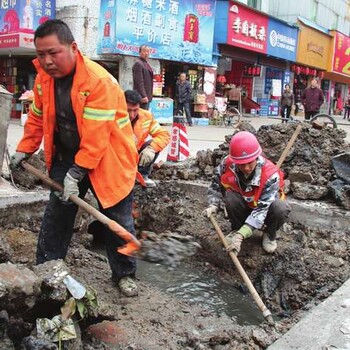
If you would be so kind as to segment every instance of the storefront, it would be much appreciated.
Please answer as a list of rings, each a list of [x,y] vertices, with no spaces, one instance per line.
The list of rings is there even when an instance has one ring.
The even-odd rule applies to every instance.
[[[298,24],[300,28],[299,34],[297,55],[296,64],[292,66],[292,70],[294,73],[294,80],[293,89],[296,101],[301,109],[301,95],[303,91],[310,83],[311,79],[315,77],[319,79],[325,96],[326,103],[321,108],[322,112],[327,112],[329,110],[331,101],[330,86],[329,80],[325,78],[325,72],[328,68],[331,52],[332,37],[329,34],[327,30],[306,19],[299,17],[298,20]]]
[[[50,18],[54,18],[55,12],[55,0],[43,1],[18,0],[16,1],[2,1],[0,9],[0,84],[5,86],[7,90],[14,94],[13,105],[11,116],[13,118],[21,118],[22,104],[18,98],[22,95],[22,93],[33,88],[36,73],[31,61],[35,58],[34,39],[34,31],[41,23]]]
[[[337,114],[342,114],[344,109],[344,105],[350,95],[350,48],[350,37],[335,31],[330,32],[333,38],[331,61],[329,65],[329,69],[325,73],[325,77],[330,83],[329,89],[330,95],[333,99],[330,105],[330,113]]]
[[[154,79],[154,100],[150,107],[155,116],[165,122],[164,113],[168,116],[168,121],[172,123],[173,111],[173,104],[175,97],[175,86],[179,73],[186,72],[193,89],[200,92],[208,92],[209,99],[215,92],[214,85],[216,76],[205,74],[214,67],[213,58],[213,41],[215,6],[215,0],[168,0],[155,2],[143,1],[102,0],[101,5],[99,29],[99,39],[97,51],[103,61],[104,56],[118,55],[119,63],[119,82],[124,90],[132,88],[132,67],[139,54],[139,46],[144,45],[149,46],[151,51],[149,62],[155,74]],[[208,79],[211,80],[212,90],[208,86]]]
[[[241,4],[231,1],[217,1],[217,14],[221,13],[215,27],[215,42],[218,46],[221,56],[218,62],[218,74],[224,76],[229,89],[233,84],[241,90],[247,96],[246,100],[248,106],[247,110],[251,110],[253,105],[249,99],[259,102],[260,108],[260,115],[278,115],[280,97],[285,83],[290,81],[290,63],[295,61],[297,44],[298,28]]]

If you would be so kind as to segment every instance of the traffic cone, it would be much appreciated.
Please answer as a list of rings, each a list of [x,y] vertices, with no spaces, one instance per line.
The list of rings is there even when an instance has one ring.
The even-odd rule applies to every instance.
[[[183,161],[187,159],[189,155],[189,146],[186,127],[185,125],[185,121],[184,117],[180,115],[181,116],[174,116],[172,129],[171,136],[171,141],[168,150],[167,161],[175,162],[179,161]]]

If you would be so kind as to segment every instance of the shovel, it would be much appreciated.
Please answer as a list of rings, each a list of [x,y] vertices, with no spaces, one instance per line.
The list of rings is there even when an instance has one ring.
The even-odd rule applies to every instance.
[[[136,238],[136,237],[129,232],[116,222],[112,220],[105,215],[100,212],[92,206],[76,195],[71,195],[69,198],[70,200],[96,219],[106,226],[113,232],[125,241],[127,241],[125,245],[117,248],[117,251],[122,254],[133,257],[135,253],[141,249],[141,243]],[[25,169],[31,173],[36,176],[52,188],[61,192],[63,191],[63,186],[56,182],[28,163],[22,160],[21,166]]]

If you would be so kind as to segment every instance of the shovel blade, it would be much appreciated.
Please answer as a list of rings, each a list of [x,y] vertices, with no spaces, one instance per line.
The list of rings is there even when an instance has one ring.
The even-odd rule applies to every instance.
[[[140,245],[137,244],[133,242],[128,242],[128,243],[122,246],[117,248],[117,252],[124,255],[132,257],[136,257],[137,256],[137,252],[139,252],[141,248]]]

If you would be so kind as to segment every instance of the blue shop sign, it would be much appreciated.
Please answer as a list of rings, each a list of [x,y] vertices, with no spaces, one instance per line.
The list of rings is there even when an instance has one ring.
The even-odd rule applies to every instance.
[[[289,61],[294,62],[296,61],[297,40],[298,36],[298,29],[290,26],[272,18],[269,18],[268,31],[268,39],[267,54],[275,57],[282,58]]]
[[[115,53],[138,56],[139,52],[139,46],[144,44],[150,47],[151,51],[150,57],[169,60],[206,65],[213,65],[212,59],[215,12],[215,0],[101,0],[99,30],[98,54]]]

